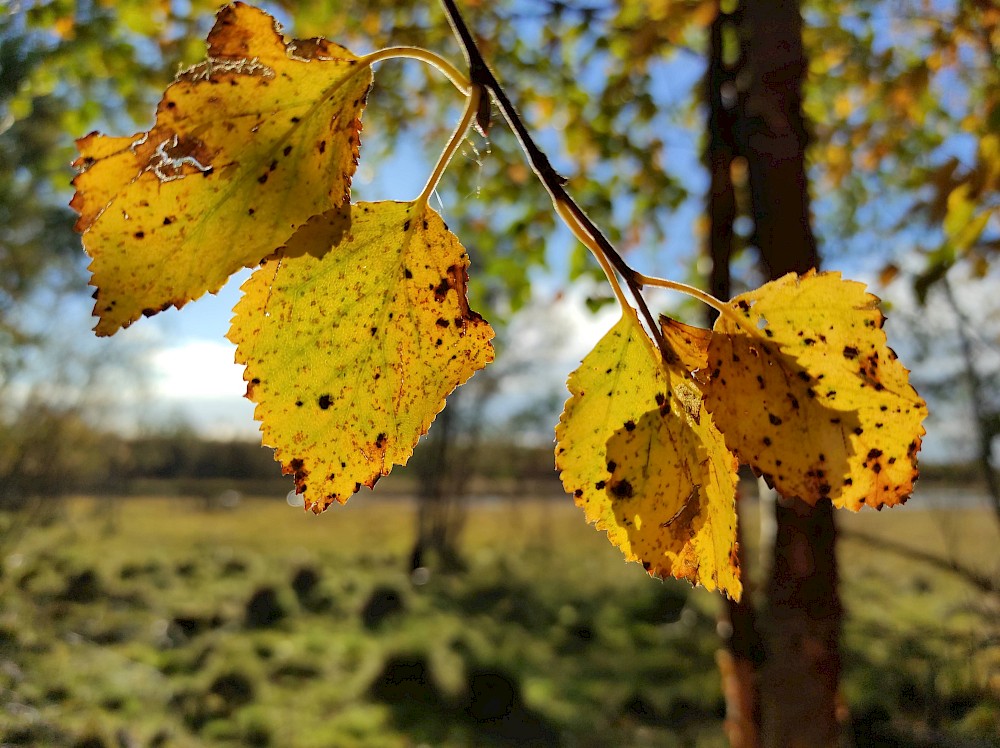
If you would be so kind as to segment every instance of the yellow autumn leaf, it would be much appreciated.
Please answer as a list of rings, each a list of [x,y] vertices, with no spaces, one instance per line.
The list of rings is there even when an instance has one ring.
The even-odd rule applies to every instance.
[[[363,485],[371,487],[396,464],[404,464],[452,391],[493,359],[493,328],[468,306],[466,292],[468,257],[438,215],[421,203],[379,202],[347,205],[316,217],[296,232],[286,245],[260,267],[243,286],[244,295],[235,308],[229,339],[237,345],[236,362],[246,365],[247,397],[256,403],[255,417],[262,423],[263,440],[304,495],[306,506],[319,513],[334,501],[343,503]]]
[[[94,132],[78,141],[76,193],[71,204],[80,214],[76,227],[90,256],[98,335],[110,335],[138,319],[217,291],[235,270],[260,263],[309,218],[347,200],[358,153],[361,115],[372,73],[347,50],[321,39],[285,41],[273,19],[262,11],[239,3],[223,7],[209,36],[207,61],[179,74],[161,98],[154,127],[132,137],[108,137]]]
[[[630,561],[640,561],[651,575],[680,577],[710,589],[718,588],[736,600],[741,594],[736,547],[735,485],[736,462],[702,404],[700,391],[688,372],[703,360],[706,337],[695,329],[667,321],[662,329],[672,349],[669,362],[664,362],[649,344],[646,334],[631,318],[623,317],[586,357],[567,382],[571,394],[556,430],[556,462],[564,486],[587,516]]]
[[[800,277],[792,273],[730,301],[731,312],[719,316],[709,346],[709,362],[704,374],[705,402],[726,439],[727,445],[786,497],[798,497],[811,504],[825,498],[855,511],[865,504],[877,508],[904,502],[910,496],[917,475],[916,456],[921,444],[926,405],[908,382],[908,373],[887,345],[877,298],[866,292],[864,284],[841,279],[840,274],[810,272]]]

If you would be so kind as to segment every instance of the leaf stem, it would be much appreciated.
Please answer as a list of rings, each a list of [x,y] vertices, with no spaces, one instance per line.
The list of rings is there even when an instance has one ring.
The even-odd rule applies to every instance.
[[[640,330],[644,329],[636,310],[626,299],[617,275],[609,260],[604,255],[595,245],[594,239],[585,230],[566,204],[559,202],[553,202],[556,212],[573,233],[592,253],[598,261],[608,280],[624,315],[629,317],[630,321]],[[664,357],[663,351],[645,332],[642,336],[654,359],[658,357]]]
[[[729,319],[740,327],[748,330],[752,333],[756,334],[755,330],[748,326],[746,319],[735,311],[731,305],[702,290],[688,284],[652,276],[648,276],[637,272],[637,279],[644,285],[658,287],[676,291],[692,297],[716,310],[724,317]]]
[[[479,86],[471,85],[471,92],[468,97],[463,115],[437,162],[434,169],[416,202],[421,203],[426,203],[432,193],[437,186],[444,172],[462,141],[473,119],[477,113],[483,92]]]
[[[668,358],[665,340],[641,293],[642,285],[639,275],[628,265],[606,237],[568,193],[564,187],[567,180],[555,170],[545,153],[537,146],[504,89],[486,63],[479,48],[454,0],[441,0],[447,15],[468,62],[471,82],[489,92],[514,133],[532,168],[552,200],[557,212],[564,221],[570,215],[574,222],[568,226],[580,237],[580,232],[588,237],[586,245],[596,255],[603,266],[607,263],[622,277],[662,356]],[[623,296],[618,299],[623,304]]]
[[[692,297],[715,309],[724,315],[727,311],[728,305],[710,294],[695,287],[684,283],[647,275],[637,272],[636,276],[641,284],[663,288],[680,292]]]
[[[473,85],[467,76],[448,60],[433,51],[421,47],[407,46],[395,46],[381,49],[359,58],[362,66],[370,66],[381,61],[401,58],[418,60],[429,64],[442,72],[459,91],[468,96]]]
[[[619,303],[622,307],[634,310],[625,297],[616,273],[607,259],[595,246],[593,239],[584,229],[566,205],[560,202],[554,202],[556,212],[580,242],[592,252],[601,266],[608,280]]]

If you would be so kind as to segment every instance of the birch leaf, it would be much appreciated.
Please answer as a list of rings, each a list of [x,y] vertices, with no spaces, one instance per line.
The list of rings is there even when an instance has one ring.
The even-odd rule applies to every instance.
[[[645,333],[631,318],[623,317],[586,357],[569,379],[570,396],[557,429],[556,463],[564,486],[587,516],[629,560],[641,562],[651,575],[680,577],[710,589],[718,588],[736,600],[742,594],[737,561],[735,498],[736,462],[702,404],[699,390],[689,372],[703,355],[706,338],[695,330],[669,321],[663,331],[673,349],[670,362],[665,364],[651,346]]]
[[[245,282],[228,337],[237,345],[236,362],[246,365],[247,397],[256,403],[255,417],[262,422],[263,443],[273,447],[285,473],[292,474],[307,507],[318,514],[334,501],[343,503],[363,485],[370,487],[395,464],[404,464],[452,391],[493,360],[493,329],[468,306],[466,294],[468,257],[437,214],[421,203],[379,202],[350,205],[328,211],[307,223]]]
[[[785,496],[798,497],[811,504],[828,497],[837,506],[857,510],[864,504],[877,508],[903,503],[910,495],[917,475],[916,456],[921,444],[926,405],[908,382],[908,373],[887,345],[877,298],[867,293],[863,284],[842,279],[838,273],[809,273],[803,276],[790,274],[731,300],[732,313],[719,316],[711,340],[705,377],[705,403],[726,437],[726,444]]]
[[[91,133],[77,142],[80,155],[72,205],[80,214],[76,225],[90,258],[98,335],[109,335],[139,319],[218,290],[235,270],[260,263],[309,218],[347,200],[358,155],[361,113],[371,80],[370,70],[348,51],[323,39],[285,40],[273,19],[262,11],[239,3],[223,7],[209,36],[207,61],[181,73],[163,94],[152,129],[126,138]]]

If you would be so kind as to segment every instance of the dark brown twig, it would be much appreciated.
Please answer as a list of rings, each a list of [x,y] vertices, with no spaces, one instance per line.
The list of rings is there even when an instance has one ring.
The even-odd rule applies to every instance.
[[[666,345],[661,332],[641,293],[642,285],[633,269],[628,265],[603,233],[591,220],[565,189],[566,179],[556,171],[546,155],[536,144],[510,99],[483,57],[463,17],[454,0],[442,0],[448,19],[460,43],[469,66],[469,75],[472,83],[490,94],[513,131],[533,170],[554,202],[565,206],[625,282],[662,355],[667,358]],[[485,129],[480,121],[480,129]]]

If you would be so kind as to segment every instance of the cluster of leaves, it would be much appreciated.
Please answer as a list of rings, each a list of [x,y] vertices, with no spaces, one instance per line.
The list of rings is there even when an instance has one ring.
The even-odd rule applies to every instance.
[[[924,261],[916,268],[915,289],[919,299],[957,263],[967,260],[977,275],[984,275],[1000,247],[996,222],[1000,215],[1000,42],[1000,8],[989,2],[962,2],[939,7],[911,0],[887,5],[871,0],[856,0],[847,4],[816,0],[806,9],[805,43],[810,47],[812,87],[807,90],[807,113],[817,125],[816,165],[823,181],[835,188],[840,211],[832,225],[851,235],[863,227],[874,233],[898,233],[918,223],[927,228],[914,242]],[[873,215],[864,209],[874,195],[884,194],[888,185],[899,207]],[[887,262],[882,280],[897,276],[901,262]]]
[[[492,328],[467,304],[468,255],[423,195],[410,202],[350,203],[350,184],[359,156],[362,111],[372,82],[371,61],[323,39],[287,40],[269,15],[238,2],[222,9],[210,34],[207,60],[179,74],[163,95],[152,129],[125,138],[92,134],[78,141],[75,207],[92,274],[98,335],[110,335],[140,319],[216,291],[242,266],[257,268],[244,287],[230,330],[263,434],[308,507],[319,513],[405,463],[451,392],[493,359]],[[570,397],[557,430],[557,462],[565,488],[610,540],[654,575],[673,575],[740,597],[736,556],[735,486],[738,461],[746,462],[784,493],[814,504],[823,499],[854,510],[901,503],[912,491],[925,407],[885,340],[876,298],[835,274],[790,275],[726,303],[712,332],[661,319],[659,330],[646,329],[609,270],[609,278],[623,304],[623,316],[569,379]],[[479,91],[472,84],[460,137],[477,109]]]

